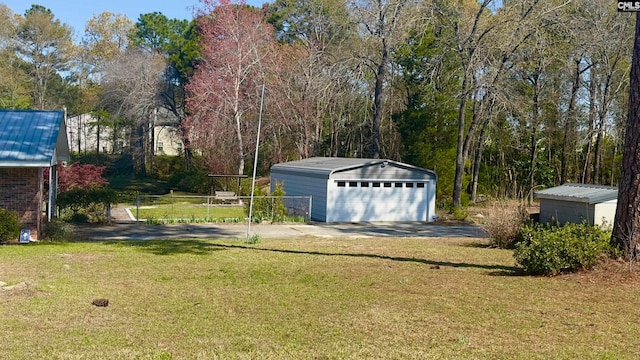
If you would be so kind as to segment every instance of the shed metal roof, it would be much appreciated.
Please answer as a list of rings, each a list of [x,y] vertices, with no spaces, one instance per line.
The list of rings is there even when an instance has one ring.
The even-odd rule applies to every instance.
[[[47,167],[53,165],[59,161],[66,161],[70,160],[70,154],[63,111],[25,110],[0,110],[0,167]]]
[[[567,201],[595,204],[613,200],[617,200],[618,193],[618,189],[615,187],[599,185],[585,184],[567,183],[562,185],[538,191],[534,193],[535,197],[542,199],[562,200]]]
[[[335,172],[348,170],[368,166],[374,166],[380,164],[391,164],[403,168],[430,173],[435,176],[435,172],[425,169],[387,159],[350,158],[334,157],[314,157],[305,159],[276,164],[272,166],[272,170],[295,170],[308,173],[321,174],[329,176]]]

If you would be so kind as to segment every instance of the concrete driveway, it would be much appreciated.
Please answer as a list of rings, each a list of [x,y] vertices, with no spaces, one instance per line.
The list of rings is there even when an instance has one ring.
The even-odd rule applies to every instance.
[[[300,224],[251,224],[251,235],[257,235],[261,238],[282,238],[311,236],[323,238],[351,238],[384,237],[466,237],[474,238],[487,237],[483,230],[475,225],[461,224],[449,224],[445,225],[430,223],[393,223],[322,223]],[[125,239],[136,240],[168,239],[211,238],[247,238],[248,224],[186,224],[164,225],[151,225],[140,223],[118,221],[110,225],[81,225],[77,227],[77,234],[82,238],[89,240],[99,241]]]

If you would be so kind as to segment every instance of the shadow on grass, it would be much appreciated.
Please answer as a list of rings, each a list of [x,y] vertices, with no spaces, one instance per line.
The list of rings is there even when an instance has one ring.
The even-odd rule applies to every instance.
[[[130,247],[137,248],[156,255],[172,255],[181,254],[206,255],[214,251],[222,251],[227,249],[219,245],[203,241],[190,239],[186,240],[142,240],[138,241],[124,240],[105,241],[103,244],[108,245],[116,245],[124,247]]]
[[[493,270],[492,275],[511,276],[521,273],[521,269],[517,267],[501,265],[489,265],[430,260],[410,257],[400,257],[376,254],[358,253],[330,253],[326,252],[261,248],[247,245],[219,244],[204,241],[188,239],[190,240],[115,241],[105,242],[105,244],[114,244],[133,247],[158,255],[192,254],[199,255],[206,255],[213,251],[218,251],[232,249],[236,249],[291,254],[322,256],[336,256],[345,257],[368,258],[401,262],[408,262],[428,265],[433,268],[445,267],[462,268],[476,268],[489,270]]]
[[[518,276],[528,276],[530,275],[526,273],[523,268],[515,267],[514,266],[513,270],[508,271],[506,270],[500,270],[489,272],[490,277],[491,276],[501,277]]]
[[[375,254],[357,253],[329,253],[314,251],[306,251],[279,249],[273,249],[257,248],[235,245],[219,245],[221,246],[233,248],[243,248],[262,251],[276,252],[294,254],[301,254],[325,256],[341,256],[348,257],[369,258],[402,262],[410,262],[428,265],[435,267],[472,268],[476,268],[508,272],[516,272],[520,270],[519,268],[510,266],[498,265],[488,265],[465,263],[460,263],[443,261],[439,261],[408,257],[399,257]]]
[[[472,248],[489,249],[497,248],[496,246],[489,243],[472,242],[468,242],[466,243],[460,244],[460,246]]]

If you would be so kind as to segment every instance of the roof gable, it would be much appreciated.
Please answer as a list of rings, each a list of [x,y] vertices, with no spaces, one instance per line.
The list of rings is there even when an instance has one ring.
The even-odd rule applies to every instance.
[[[435,172],[425,169],[387,159],[350,158],[334,157],[314,157],[305,159],[276,164],[271,167],[272,171],[294,171],[302,173],[307,173],[326,176],[327,178],[333,174],[361,168],[376,166],[384,166],[389,165],[405,169],[428,173],[436,178]]]
[[[616,187],[598,185],[586,184],[566,183],[562,185],[538,191],[534,193],[535,197],[542,199],[560,200],[593,204],[600,203],[613,200],[617,200],[618,190]]]
[[[0,167],[48,167],[60,161],[69,161],[69,149],[64,118],[64,111],[16,110],[0,110]]]

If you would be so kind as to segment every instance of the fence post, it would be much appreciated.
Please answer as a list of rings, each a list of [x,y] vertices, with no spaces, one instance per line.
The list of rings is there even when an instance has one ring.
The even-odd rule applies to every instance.
[[[210,222],[210,207],[211,197],[209,196],[207,196],[207,203],[206,218],[205,222]]]
[[[140,201],[140,197],[139,193],[136,193],[136,223],[140,222],[139,221],[139,213]]]
[[[309,222],[311,221],[312,209],[312,196],[309,196],[309,204],[308,217],[307,222]]]

